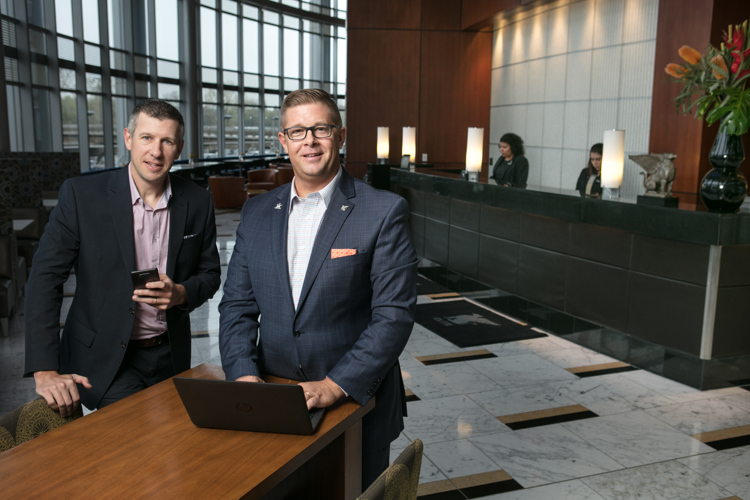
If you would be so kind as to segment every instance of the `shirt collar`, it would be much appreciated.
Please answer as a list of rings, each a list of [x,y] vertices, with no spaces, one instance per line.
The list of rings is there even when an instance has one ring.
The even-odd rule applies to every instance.
[[[340,166],[338,171],[336,175],[324,188],[317,192],[323,200],[326,209],[333,195],[334,190],[342,174],[342,167]],[[294,181],[292,179],[291,185],[290,198],[290,202],[288,210],[291,212],[292,202],[298,195],[295,188]]]
[[[141,196],[135,184],[132,173],[131,167],[131,163],[129,163],[126,168],[128,169],[128,175],[131,197],[131,204],[134,205],[137,203],[142,203]],[[167,175],[166,180],[166,187],[165,191],[160,200],[166,203],[170,200],[172,196],[171,189],[171,181],[169,175]]]

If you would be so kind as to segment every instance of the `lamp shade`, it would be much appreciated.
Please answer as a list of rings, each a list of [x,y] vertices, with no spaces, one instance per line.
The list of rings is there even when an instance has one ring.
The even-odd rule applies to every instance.
[[[389,159],[389,127],[377,127],[377,159]]]
[[[601,172],[601,186],[605,188],[619,189],[622,183],[624,163],[624,156],[625,134],[625,130],[608,130],[604,132],[602,161]]]
[[[410,155],[410,161],[414,163],[416,156],[416,127],[403,127],[402,150],[402,155]]]
[[[470,172],[477,172],[481,171],[483,152],[483,136],[484,128],[468,127],[466,161],[466,170]]]

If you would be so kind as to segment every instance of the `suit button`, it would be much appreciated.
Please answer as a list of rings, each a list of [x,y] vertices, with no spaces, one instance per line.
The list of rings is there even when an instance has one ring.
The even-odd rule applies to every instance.
[[[128,345],[124,342],[121,342],[120,345],[121,348],[126,348],[127,346]]]
[[[135,311],[132,307],[131,309],[130,307],[129,312],[131,315],[136,313],[135,312]]]
[[[295,337],[299,337],[301,334],[302,333],[298,330],[294,330],[293,334]]]

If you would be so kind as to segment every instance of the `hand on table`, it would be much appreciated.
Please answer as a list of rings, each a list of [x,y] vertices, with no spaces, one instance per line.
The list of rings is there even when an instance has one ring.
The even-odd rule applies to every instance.
[[[246,375],[248,376],[243,376],[236,379],[236,381],[244,382],[263,383],[265,382],[259,377],[252,375]]]
[[[81,384],[85,387],[90,389],[92,386],[87,377],[75,374],[59,374],[57,371],[52,370],[48,371],[39,371],[34,373],[34,377],[36,385],[36,393],[44,398],[51,409],[58,411],[62,417],[71,416],[80,405],[80,398],[76,384]]]
[[[344,395],[343,390],[330,378],[326,377],[323,381],[303,382],[297,384],[302,387],[305,392],[308,410],[315,408],[322,408],[330,406]]]

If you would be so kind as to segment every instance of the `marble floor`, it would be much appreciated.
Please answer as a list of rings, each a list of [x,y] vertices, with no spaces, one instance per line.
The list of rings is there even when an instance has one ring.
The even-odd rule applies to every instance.
[[[460,348],[417,323],[400,360],[409,399],[407,424],[401,436],[392,445],[392,459],[412,440],[419,437],[424,444],[419,493],[421,499],[458,499],[473,498],[531,500],[562,499],[652,499],[709,500],[750,498],[750,387],[700,391],[633,367],[624,367],[616,360],[550,334],[542,338]],[[23,378],[24,327],[21,313],[11,319],[9,336],[0,338],[0,415],[35,397],[32,380]],[[192,364],[220,363],[218,348],[218,310],[221,292],[191,315],[193,341]],[[217,214],[218,236],[223,272],[231,254],[239,212]],[[454,300],[459,297],[419,296],[419,303]],[[425,358],[442,354],[440,364],[424,364]],[[64,287],[67,296],[75,289],[75,275]],[[482,292],[463,294],[470,302],[482,298]],[[66,297],[61,319],[63,323],[71,297]]]

